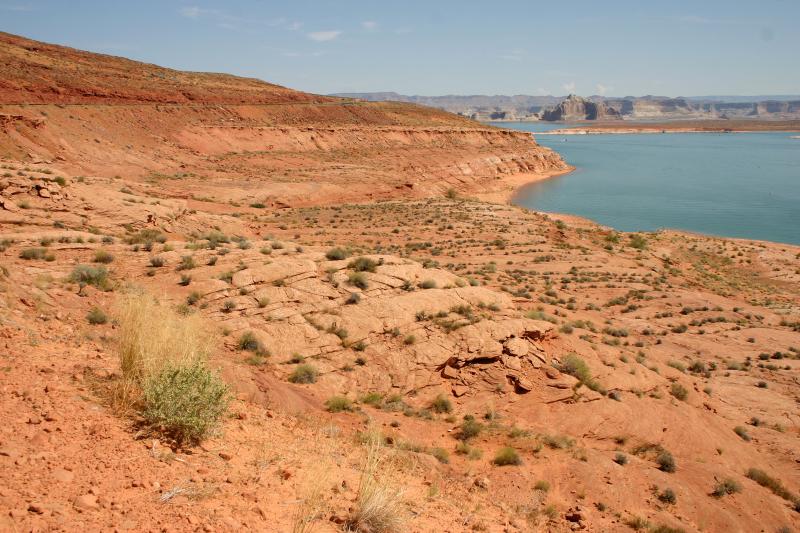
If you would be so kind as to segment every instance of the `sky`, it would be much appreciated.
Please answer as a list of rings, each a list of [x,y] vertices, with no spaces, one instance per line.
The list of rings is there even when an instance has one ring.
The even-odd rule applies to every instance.
[[[668,96],[800,94],[800,0],[610,0],[530,1],[414,0],[296,0],[279,2],[267,0],[160,0],[117,1],[101,0],[0,0],[0,30],[36,39],[186,70],[223,72],[252,77],[315,93],[392,91],[423,95],[464,94],[567,94],[619,96],[652,94]]]

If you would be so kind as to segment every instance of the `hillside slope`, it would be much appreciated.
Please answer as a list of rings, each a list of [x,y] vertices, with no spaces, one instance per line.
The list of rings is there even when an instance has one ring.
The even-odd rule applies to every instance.
[[[646,531],[650,533],[788,531],[800,527],[800,386],[800,247],[675,233],[623,234],[571,216],[552,216],[473,198],[566,168],[559,156],[536,145],[532,138],[414,105],[347,101],[215,104],[142,102],[138,83],[108,81],[102,103],[55,103],[52,91],[38,94],[43,103],[0,105],[0,489],[0,531],[292,531],[325,533]],[[232,392],[229,407],[217,421],[185,393],[187,364],[165,365],[146,395],[141,384],[151,365],[122,365],[123,341],[135,339],[167,359],[201,345],[210,355],[188,370],[216,370]],[[34,43],[18,76],[11,70],[5,86],[32,84],[33,64],[52,62],[51,87],[67,68],[53,58],[77,53]],[[215,421],[199,443],[181,441],[168,429],[189,413],[189,426]],[[152,68],[108,57],[79,54],[93,70]],[[122,314],[121,302],[154,297],[168,313]],[[232,95],[251,82],[230,78],[223,94]],[[196,95],[214,95],[213,84],[199,81]],[[175,99],[174,84],[149,98]],[[362,512],[377,501],[377,517]],[[180,336],[182,320],[195,325]]]

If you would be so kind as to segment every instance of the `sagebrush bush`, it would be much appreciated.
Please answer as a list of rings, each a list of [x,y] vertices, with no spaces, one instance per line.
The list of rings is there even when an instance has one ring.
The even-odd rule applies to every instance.
[[[95,325],[99,325],[107,323],[108,319],[107,315],[104,311],[97,307],[93,307],[87,314],[87,320],[90,324]]]
[[[308,364],[299,364],[288,378],[290,382],[298,384],[308,384],[316,382],[319,373],[315,366]]]
[[[493,463],[498,466],[517,465],[523,463],[517,451],[511,447],[505,447],[498,450],[493,460]]]
[[[334,413],[353,410],[353,404],[351,400],[344,396],[333,396],[326,401],[325,405],[328,411]]]
[[[95,251],[94,258],[94,262],[97,263],[108,264],[114,261],[114,256],[109,252],[105,250],[100,249]]]
[[[80,264],[75,266],[68,279],[72,282],[77,283],[82,288],[87,285],[91,285],[101,290],[105,291],[110,289],[110,282],[108,278],[108,270],[103,266],[93,266]]]
[[[450,400],[440,395],[431,402],[431,409],[437,413],[450,413],[452,410],[452,404]]]
[[[348,264],[348,268],[350,268],[358,272],[375,272],[377,267],[379,263],[369,258],[364,257],[360,257],[355,259]]]
[[[203,361],[197,360],[190,364],[170,363],[145,381],[143,389],[144,404],[143,417],[153,427],[158,428],[179,442],[198,442],[212,430],[227,410],[228,396],[228,388],[216,373],[208,368]]]
[[[712,492],[712,496],[718,498],[740,492],[741,490],[739,483],[732,479],[726,477],[726,479],[719,481]]]
[[[201,440],[215,427],[226,412],[229,397],[228,388],[218,374],[207,366],[208,358],[215,348],[216,340],[213,331],[196,315],[182,316],[145,293],[131,293],[122,298],[117,308],[119,324],[118,350],[123,377],[116,398],[119,408],[138,410],[150,428],[160,431],[179,442],[193,443]]]
[[[340,247],[336,247],[331,249],[326,252],[326,258],[329,260],[343,260],[347,258],[350,254],[346,249]]]

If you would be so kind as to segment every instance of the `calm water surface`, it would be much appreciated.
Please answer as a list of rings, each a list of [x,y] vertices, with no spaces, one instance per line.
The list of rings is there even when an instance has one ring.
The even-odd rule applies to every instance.
[[[663,228],[674,228],[716,235],[800,244],[800,139],[790,139],[795,133],[770,133],[731,134],[695,133],[621,135],[536,136],[538,142],[557,151],[578,170],[573,173],[529,185],[519,191],[514,203],[536,210],[575,214],[624,231],[651,231]],[[536,123],[499,123],[498,126],[536,132],[563,127]]]

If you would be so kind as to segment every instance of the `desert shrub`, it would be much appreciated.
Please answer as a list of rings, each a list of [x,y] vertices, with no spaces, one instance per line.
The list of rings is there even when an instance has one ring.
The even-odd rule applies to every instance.
[[[795,496],[783,485],[781,481],[772,477],[762,470],[754,468],[750,468],[746,473],[746,476],[760,485],[769,489],[778,496],[788,501],[795,501]]]
[[[36,248],[27,248],[20,251],[19,258],[26,260],[44,260],[51,261],[55,260],[55,256],[45,248],[41,247]]]
[[[675,472],[676,468],[676,463],[674,458],[670,452],[663,449],[656,457],[656,462],[659,466],[659,469],[665,472],[671,473]]]
[[[108,272],[106,268],[102,266],[95,267],[88,265],[76,265],[68,278],[70,282],[78,283],[81,288],[87,285],[90,285],[104,291],[110,289],[110,283],[108,277]]]
[[[659,493],[657,497],[661,502],[671,504],[675,504],[677,500],[677,497],[674,491],[670,488],[666,488],[666,489]]]
[[[359,402],[364,404],[371,405],[375,407],[379,407],[383,399],[383,395],[379,393],[375,392],[371,392],[363,395],[359,398]]]
[[[329,260],[343,260],[350,256],[349,252],[345,249],[340,247],[336,247],[331,249],[326,252],[325,257]]]
[[[735,426],[734,431],[739,437],[745,441],[749,441],[752,439],[746,429],[742,426]]]
[[[229,396],[228,388],[217,373],[208,368],[207,359],[215,347],[215,338],[209,329],[198,316],[182,316],[160,304],[147,294],[128,294],[121,300],[118,311],[120,327],[118,347],[123,378],[118,397],[122,406],[136,408],[150,428],[158,430],[180,442],[197,442],[207,435],[219,422],[227,410]]]
[[[547,446],[552,449],[566,449],[571,448],[574,444],[574,440],[566,436],[560,435],[554,435],[544,434],[539,437],[542,442]]]
[[[162,428],[168,434],[180,442],[196,442],[202,439],[217,423],[227,410],[228,388],[216,373],[208,368],[203,361],[195,361],[189,365],[172,363],[167,365],[157,374],[148,380],[144,389],[144,418],[151,426]]]
[[[288,378],[290,382],[298,384],[308,384],[315,383],[319,374],[318,370],[313,366],[309,364],[299,364]]]
[[[483,425],[478,422],[471,415],[464,418],[459,430],[458,437],[461,441],[466,441],[479,435],[483,429]]]
[[[638,531],[646,529],[650,526],[649,522],[646,518],[638,516],[631,516],[625,520],[625,524],[629,526],[632,530]]]
[[[193,256],[190,255],[186,255],[181,257],[181,263],[177,266],[177,270],[190,270],[196,268],[196,263]]]
[[[430,407],[434,412],[439,413],[450,413],[452,410],[452,404],[450,400],[446,398],[439,394],[431,403]]]
[[[738,482],[734,480],[729,478],[725,478],[724,480],[718,481],[713,490],[711,494],[715,497],[718,498],[728,495],[741,492],[741,488]]]
[[[164,266],[166,262],[164,258],[160,256],[154,256],[149,259],[149,264],[150,266],[155,268],[159,268]]]
[[[615,455],[614,462],[615,462],[620,465],[623,466],[627,464],[628,460],[627,456],[623,453],[618,453]]]
[[[99,325],[104,324],[108,322],[108,317],[104,311],[97,307],[93,307],[87,314],[87,320],[90,324],[95,325]]]
[[[152,229],[145,229],[128,236],[124,240],[129,244],[151,244],[155,242],[162,243],[166,242],[166,236],[158,230]]]
[[[348,281],[350,284],[363,290],[367,289],[369,285],[366,276],[361,272],[351,272],[348,277]]]
[[[422,281],[419,286],[423,289],[432,289],[437,287],[437,284],[435,280],[427,279],[423,281]]]
[[[449,452],[443,448],[439,447],[435,447],[430,450],[430,454],[437,459],[440,463],[447,464],[449,463]]]
[[[264,346],[262,342],[258,339],[252,331],[248,331],[241,335],[237,342],[237,349],[244,351],[249,351],[262,356],[268,354],[268,350]]]
[[[367,451],[365,461],[361,473],[355,506],[347,521],[348,530],[355,531],[390,533],[396,533],[402,530],[405,522],[405,513],[402,500],[402,490],[396,487],[391,481],[393,468],[383,451],[379,436],[372,436],[367,443]]]
[[[681,528],[677,528],[661,524],[650,529],[649,533],[685,533],[685,530]]]
[[[670,388],[670,394],[677,399],[683,401],[687,400],[688,394],[688,390],[684,386],[679,383],[673,383]]]
[[[94,258],[94,262],[97,263],[108,264],[114,261],[114,256],[109,252],[105,250],[100,249],[95,251]]]
[[[351,293],[345,302],[346,305],[355,305],[359,303],[361,299],[361,297],[359,293]]]
[[[336,413],[346,411],[353,411],[353,404],[351,400],[344,396],[333,396],[326,401],[325,405],[328,411],[332,413]]]
[[[544,480],[539,480],[535,483],[534,488],[534,490],[538,490],[544,492],[548,492],[550,489],[550,484],[548,481]]]
[[[585,361],[575,354],[568,354],[560,366],[559,370],[572,376],[578,379],[580,383],[592,390],[602,393],[605,391],[600,384],[595,381],[588,366]]]
[[[639,234],[635,234],[630,236],[630,246],[636,249],[642,250],[647,247],[647,239]]]
[[[516,450],[511,447],[504,447],[498,450],[493,460],[493,463],[498,466],[516,465],[520,465],[522,462],[521,458]]]
[[[375,272],[377,267],[379,263],[369,258],[364,257],[360,257],[355,259],[348,264],[348,268],[350,268],[357,272]]]

